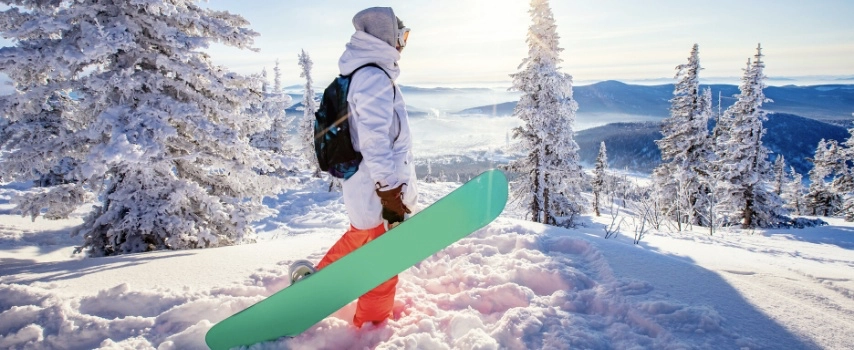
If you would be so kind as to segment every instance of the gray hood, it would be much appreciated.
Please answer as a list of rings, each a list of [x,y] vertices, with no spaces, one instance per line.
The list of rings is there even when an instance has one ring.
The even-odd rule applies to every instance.
[[[358,31],[352,35],[350,42],[346,45],[346,49],[339,60],[339,70],[342,75],[349,75],[359,67],[371,63],[376,64],[386,71],[393,80],[396,80],[400,73],[398,62],[400,58],[400,53],[393,47],[382,41],[374,36],[362,31]]]
[[[352,21],[355,29],[358,31],[362,31],[372,35],[396,48],[396,43],[399,32],[399,28],[402,27],[402,22],[399,21],[395,15],[392,8],[388,7],[373,7],[361,11],[355,15]]]

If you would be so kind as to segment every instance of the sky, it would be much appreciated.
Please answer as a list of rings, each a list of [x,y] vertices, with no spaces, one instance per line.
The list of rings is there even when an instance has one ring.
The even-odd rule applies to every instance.
[[[694,43],[699,43],[703,77],[740,77],[748,58],[755,54],[757,45],[761,42],[766,61],[766,74],[771,77],[822,75],[854,76],[854,0],[795,1],[791,0],[753,1],[724,0],[712,2],[603,0],[599,1],[551,1],[560,37],[564,72],[571,74],[576,82],[672,78],[678,65],[686,62]],[[260,34],[255,43],[260,52],[252,53],[214,47],[212,53],[217,62],[243,73],[256,72],[281,60],[285,82],[300,83],[297,54],[305,49],[314,61],[313,77],[317,82],[337,74],[337,61],[353,31],[351,19],[359,10],[374,6],[391,6],[412,32],[400,62],[402,73],[399,82],[410,85],[441,86],[507,82],[527,55],[526,35],[530,24],[529,1],[465,0],[352,1],[299,1],[253,0],[251,7],[240,1],[211,1],[207,5],[244,16]]]
[[[606,80],[638,81],[673,77],[677,65],[685,63],[694,43],[699,44],[703,78],[741,76],[741,70],[760,42],[766,57],[766,74],[770,77],[828,75],[854,77],[854,0],[764,0],[750,1],[728,0],[697,2],[669,0],[645,1],[623,0],[551,1],[563,50],[563,71],[572,75],[576,84]],[[418,86],[509,85],[509,74],[514,73],[527,54],[526,34],[530,23],[529,0],[416,0],[399,1],[331,0],[327,1],[235,0],[209,0],[202,5],[242,15],[251,22],[250,28],[260,33],[254,44],[259,53],[214,45],[209,49],[216,63],[243,74],[257,73],[264,69],[271,71],[277,59],[281,61],[284,82],[289,85],[302,83],[296,56],[304,49],[314,61],[313,78],[320,85],[337,74],[337,61],[354,30],[350,21],[355,13],[371,6],[390,6],[412,31],[409,43],[402,56],[399,83]],[[0,45],[11,45],[10,41],[0,38]]]

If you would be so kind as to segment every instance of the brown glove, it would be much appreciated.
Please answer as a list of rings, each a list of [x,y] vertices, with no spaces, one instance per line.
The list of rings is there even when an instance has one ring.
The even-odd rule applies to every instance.
[[[383,209],[382,212],[382,217],[388,222],[389,226],[393,226],[395,224],[403,221],[405,214],[411,213],[410,209],[405,206],[402,201],[403,194],[402,190],[405,183],[393,189],[384,191],[380,189],[375,190],[380,198]]]

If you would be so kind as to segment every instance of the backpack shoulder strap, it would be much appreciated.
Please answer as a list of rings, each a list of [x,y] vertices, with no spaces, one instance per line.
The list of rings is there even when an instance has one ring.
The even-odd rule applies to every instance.
[[[371,66],[380,69],[391,81],[391,78],[389,74],[381,67],[375,63],[367,63],[357,68],[352,72],[348,75],[345,76],[347,77],[351,77],[359,70],[365,67]]]
[[[342,77],[350,78],[359,70],[365,67],[371,66],[377,68],[383,72],[389,79],[393,86],[394,87],[395,87],[395,83],[394,82],[390,76],[384,69],[375,63],[368,63],[366,64],[361,66],[357,68],[352,72],[348,75],[342,75]],[[393,88],[394,97],[396,100],[396,90],[397,89]]]

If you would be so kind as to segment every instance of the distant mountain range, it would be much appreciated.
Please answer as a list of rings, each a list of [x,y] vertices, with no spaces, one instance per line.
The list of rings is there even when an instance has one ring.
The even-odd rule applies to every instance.
[[[669,117],[670,100],[673,96],[673,84],[651,85],[636,85],[615,81],[606,81],[598,83],[573,87],[574,97],[579,104],[578,114],[624,114],[663,118]],[[417,117],[450,110],[452,114],[482,114],[500,116],[511,116],[518,100],[518,93],[486,88],[423,88],[407,86],[400,86],[405,98],[411,115]],[[766,97],[774,101],[765,103],[763,107],[770,112],[792,114],[820,120],[850,120],[854,111],[854,84],[829,84],[809,86],[769,86],[764,90]],[[735,102],[734,95],[739,94],[738,85],[713,84],[701,85],[701,89],[712,88],[714,107],[724,110]],[[296,103],[302,99],[302,95],[292,88],[289,93]],[[289,109],[295,109],[300,104],[296,104]]]
[[[670,101],[674,89],[672,84],[651,86],[626,84],[618,81],[606,81],[590,85],[573,87],[573,94],[579,106],[578,113],[604,113],[654,116],[665,118],[669,116]],[[763,104],[763,108],[771,112],[793,114],[820,120],[831,120],[850,119],[854,110],[854,85],[835,84],[833,85],[768,87],[764,90],[766,97],[774,101]],[[702,90],[710,86],[713,93],[713,103],[717,109],[719,92],[720,94],[720,107],[724,110],[735,102],[734,95],[740,93],[736,85],[701,85]],[[456,114],[476,114],[511,115],[517,102],[513,101],[491,105],[485,105],[461,110]]]
[[[579,105],[579,119],[589,124],[591,120],[599,120],[604,123],[610,120],[650,120],[643,122],[620,122],[578,131],[576,135],[582,161],[589,167],[595,161],[601,140],[607,144],[610,167],[649,173],[660,163],[660,153],[654,141],[661,138],[659,121],[668,117],[673,88],[672,84],[647,86],[626,84],[618,81],[607,81],[573,88],[574,96]],[[785,155],[788,164],[804,175],[813,167],[807,158],[811,158],[820,139],[831,139],[843,142],[849,135],[847,129],[853,126],[852,117],[854,110],[854,85],[832,84],[811,86],[770,86],[765,89],[766,97],[772,100],[763,106],[770,114],[765,126],[767,133],[763,141],[772,152],[772,160],[779,154]],[[444,112],[438,106],[471,105],[479,101],[518,100],[518,94],[492,89],[464,88],[418,88],[403,86],[403,90],[411,116],[416,118]],[[466,108],[452,114],[462,118],[470,114],[510,116],[517,101],[488,104],[474,104],[480,107]],[[740,93],[736,85],[715,84],[700,86],[712,88],[716,110],[720,93],[720,108],[724,110],[736,101],[732,96]],[[300,103],[288,108],[288,114],[299,113]],[[412,101],[432,109],[424,109],[411,105]],[[302,95],[292,94],[294,102],[301,101]]]
[[[605,140],[610,168],[625,169],[641,172],[650,173],[661,161],[661,154],[654,140],[662,139],[659,122],[643,122],[641,123],[616,123],[584,130],[577,133],[575,139],[580,148],[579,155],[586,167],[595,163],[601,141]],[[767,131],[762,143],[774,153],[769,157],[774,160],[778,154],[783,154],[788,165],[792,166],[800,173],[806,175],[813,165],[806,159],[813,157],[818,143],[822,139],[844,142],[849,136],[848,130],[844,127],[812,119],[789,114],[773,113],[764,124]]]

